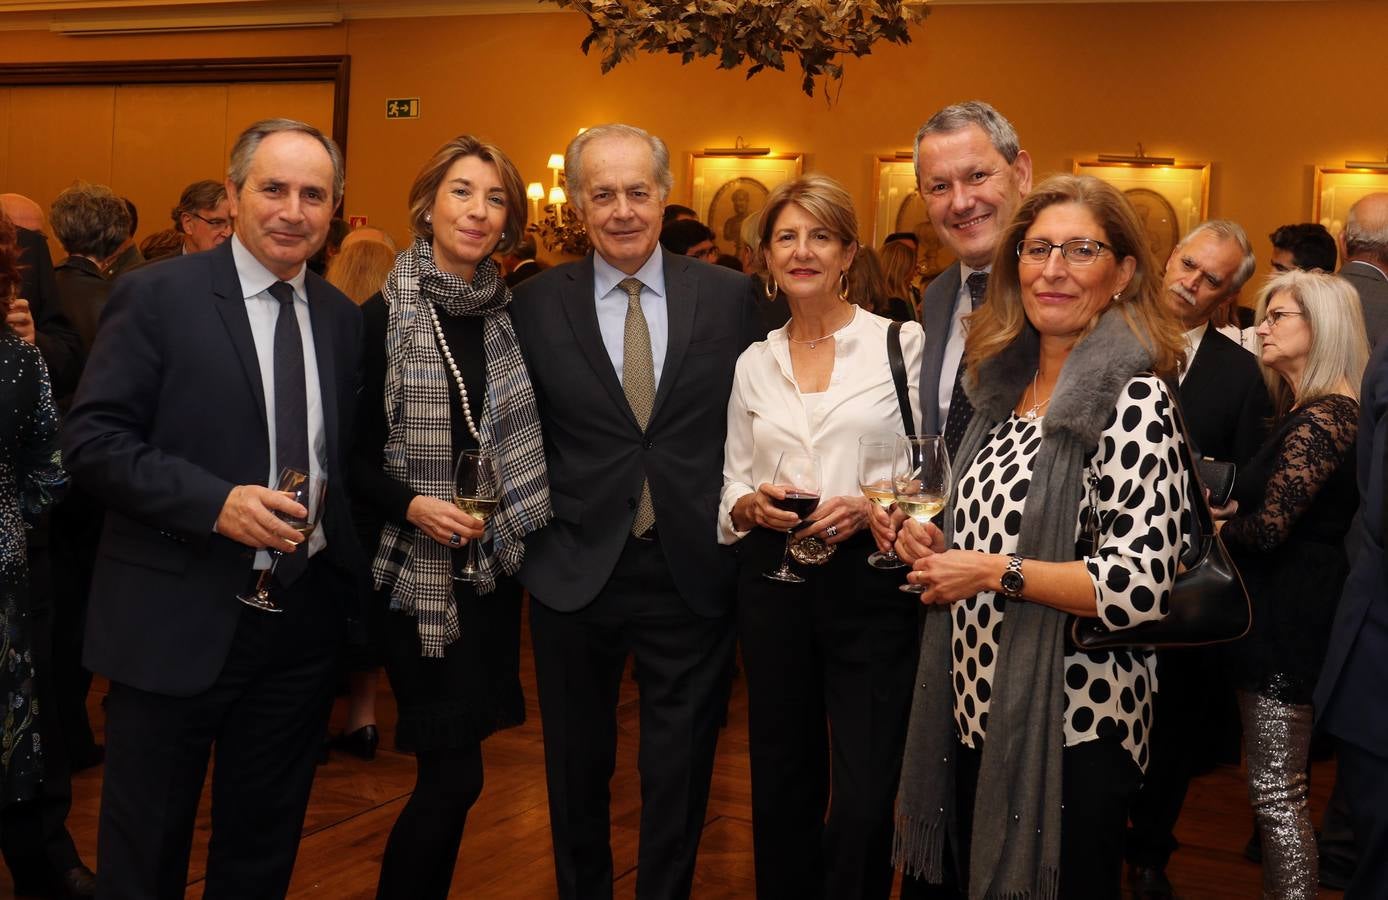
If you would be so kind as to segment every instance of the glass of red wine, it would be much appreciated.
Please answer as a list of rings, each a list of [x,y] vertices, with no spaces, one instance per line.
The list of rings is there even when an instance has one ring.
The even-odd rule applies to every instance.
[[[800,521],[787,530],[785,547],[780,565],[775,571],[764,573],[765,578],[787,583],[803,583],[805,579],[790,569],[792,535],[795,529],[803,525],[805,519],[818,505],[820,498],[822,465],[819,454],[787,451],[782,453],[778,461],[772,483],[784,491],[784,498],[772,500],[775,507],[799,515]]]

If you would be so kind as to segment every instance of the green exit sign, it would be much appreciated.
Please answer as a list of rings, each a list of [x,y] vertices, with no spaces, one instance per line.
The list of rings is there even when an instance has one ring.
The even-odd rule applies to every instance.
[[[420,98],[395,98],[386,100],[386,118],[391,119],[419,118]]]

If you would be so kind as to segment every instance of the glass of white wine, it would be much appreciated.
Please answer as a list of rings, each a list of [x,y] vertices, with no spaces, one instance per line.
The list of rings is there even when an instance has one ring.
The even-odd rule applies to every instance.
[[[919,524],[925,525],[943,510],[950,491],[951,475],[949,458],[944,439],[938,436],[900,438],[892,479],[896,506]],[[898,587],[902,592],[922,594],[924,587],[910,583]]]
[[[900,435],[884,432],[860,436],[858,451],[858,476],[861,491],[868,500],[884,509],[889,511],[895,500],[893,481],[894,465],[898,452],[905,452],[898,444]],[[899,569],[906,565],[892,550],[885,552],[875,551],[866,559],[870,566],[883,570]]]
[[[491,452],[480,450],[464,450],[459,456],[455,469],[454,486],[454,503],[462,512],[484,521],[488,520],[499,504],[501,483],[496,458]],[[470,582],[480,582],[483,577],[477,554],[477,544],[480,539],[468,540],[466,559],[453,578],[457,581]]]
[[[286,466],[281,470],[274,490],[284,494],[307,510],[307,518],[297,519],[283,513],[275,514],[302,535],[302,548],[295,553],[307,553],[307,542],[315,530],[322,516],[326,492],[327,480],[324,475],[314,475]],[[258,571],[255,582],[249,590],[236,596],[242,603],[263,611],[276,613],[284,611],[272,601],[269,595],[270,584],[284,554],[277,550],[269,549],[271,563],[268,568]]]

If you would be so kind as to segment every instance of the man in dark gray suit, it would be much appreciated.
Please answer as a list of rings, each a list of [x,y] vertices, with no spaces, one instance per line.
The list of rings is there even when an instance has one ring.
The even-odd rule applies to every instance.
[[[733,558],[715,542],[727,409],[736,359],[758,333],[752,281],[736,272],[664,251],[658,245],[664,203],[672,181],[665,144],[631,125],[590,128],[571,143],[565,157],[569,196],[586,226],[595,251],[583,260],[547,270],[519,285],[510,311],[535,389],[544,435],[555,521],[529,536],[520,578],[531,594],[530,616],[544,743],[558,896],[588,900],[613,896],[608,786],[615,766],[617,694],[628,656],[634,656],[641,710],[639,763],[642,802],[636,897],[687,898],[707,802],[714,751],[725,702],[732,648]]]
[[[1388,330],[1388,191],[1366,195],[1350,207],[1341,237],[1343,264],[1339,273],[1355,287],[1361,299],[1366,330],[1371,348],[1376,346],[1380,337]]]
[[[1032,168],[1029,154],[1020,148],[1014,127],[995,109],[982,101],[967,101],[938,110],[917,132],[915,144],[915,169],[918,187],[938,236],[959,260],[928,285],[920,305],[925,338],[920,387],[923,411],[922,434],[944,434],[952,456],[972,412],[958,382],[965,338],[961,320],[981,302],[998,241],[1031,185]]]

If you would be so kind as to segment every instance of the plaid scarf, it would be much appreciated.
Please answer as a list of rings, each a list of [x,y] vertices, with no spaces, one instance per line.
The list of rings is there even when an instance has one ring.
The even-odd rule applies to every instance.
[[[478,594],[493,591],[499,572],[511,574],[519,570],[524,552],[523,536],[543,526],[552,517],[540,426],[533,392],[506,307],[512,297],[490,257],[479,264],[472,281],[437,269],[429,240],[420,236],[397,260],[382,291],[389,308],[386,343],[385,412],[389,432],[384,452],[384,470],[416,493],[452,502],[455,458],[450,421],[450,395],[458,389],[444,360],[431,322],[430,305],[450,315],[485,316],[486,387],[483,411],[474,417],[483,447],[495,453],[502,480],[502,500],[488,522],[490,541],[478,545],[483,580],[477,587]],[[457,606],[453,599],[452,550],[413,528],[386,523],[372,568],[376,587],[391,589],[391,608],[415,616],[423,657],[440,657],[461,632]]]

